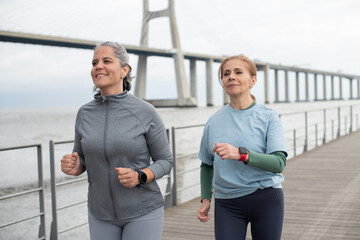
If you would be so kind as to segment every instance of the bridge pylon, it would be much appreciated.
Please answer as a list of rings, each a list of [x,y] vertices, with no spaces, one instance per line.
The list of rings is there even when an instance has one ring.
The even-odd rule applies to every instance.
[[[143,0],[143,18],[140,45],[148,48],[148,43],[149,21],[155,18],[162,17],[168,17],[170,24],[172,42],[174,63],[175,67],[177,92],[177,99],[152,100],[146,99],[146,87],[147,55],[139,55],[136,79],[135,90],[134,94],[138,97],[147,101],[158,107],[186,107],[197,106],[197,100],[191,96],[191,94],[186,77],[183,53],[181,49],[180,41],[176,22],[174,6],[174,0],[168,0],[168,7],[165,9],[157,11],[149,11],[149,0]]]

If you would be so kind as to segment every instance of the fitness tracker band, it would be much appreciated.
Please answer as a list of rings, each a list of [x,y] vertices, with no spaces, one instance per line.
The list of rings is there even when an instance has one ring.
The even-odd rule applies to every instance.
[[[239,147],[238,150],[239,148],[239,152],[241,156],[239,160],[240,161],[245,161],[246,157],[247,157],[248,151],[246,147]]]

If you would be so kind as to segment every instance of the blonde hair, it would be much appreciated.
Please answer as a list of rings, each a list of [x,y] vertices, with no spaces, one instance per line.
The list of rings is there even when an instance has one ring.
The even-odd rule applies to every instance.
[[[246,63],[247,63],[248,68],[246,69],[248,70],[251,77],[256,77],[257,75],[257,69],[255,63],[246,56],[242,54],[238,55],[236,55],[228,57],[222,60],[218,70],[218,78],[221,85],[222,85],[222,80],[224,68],[224,66],[228,61],[236,59],[240,60]],[[255,101],[256,101],[256,97],[254,95],[250,94],[252,99]]]

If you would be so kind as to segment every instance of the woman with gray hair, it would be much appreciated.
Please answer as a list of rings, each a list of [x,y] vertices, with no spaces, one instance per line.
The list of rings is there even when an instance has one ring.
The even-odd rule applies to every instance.
[[[124,47],[115,42],[103,42],[96,46],[93,57],[91,73],[95,91],[94,100],[82,106],[78,112],[75,125],[75,140],[73,153],[64,155],[61,161],[61,168],[64,173],[70,175],[79,175],[87,170],[89,187],[88,194],[88,213],[90,234],[91,240],[100,239],[104,240],[111,239],[129,240],[145,238],[151,240],[160,240],[163,226],[164,205],[162,196],[156,180],[169,173],[172,167],[172,158],[164,125],[153,106],[129,93],[132,78],[128,55]]]

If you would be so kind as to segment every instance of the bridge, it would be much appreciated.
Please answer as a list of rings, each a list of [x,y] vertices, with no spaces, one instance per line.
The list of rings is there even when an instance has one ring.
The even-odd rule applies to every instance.
[[[140,46],[122,44],[130,54],[134,54],[139,56],[136,78],[135,95],[150,102],[156,106],[197,106],[198,102],[196,85],[197,85],[196,64],[199,60],[206,63],[206,102],[207,106],[214,106],[213,85],[213,64],[221,62],[224,56],[217,56],[183,52],[181,46],[177,29],[174,6],[174,0],[168,0],[168,8],[158,11],[149,11],[149,5],[148,0],[143,0],[143,16]],[[254,60],[258,70],[263,72],[264,78],[259,80],[264,82],[264,99],[265,103],[269,103],[290,102],[289,94],[291,91],[289,84],[290,79],[289,75],[295,73],[295,101],[314,101],[337,100],[345,99],[343,95],[343,86],[345,81],[348,81],[348,90],[349,99],[360,99],[360,75],[349,74],[337,72],[332,72],[263,62]],[[174,59],[176,76],[177,98],[173,99],[154,100],[145,98],[146,86],[147,58],[152,56],[170,58]],[[0,42],[8,42],[52,46],[83,49],[93,49],[98,42],[86,40],[48,36],[6,31],[0,31]],[[160,49],[148,47],[148,41],[149,23],[152,19],[163,17],[169,18],[171,33],[172,44],[173,48],[169,49]],[[190,87],[186,78],[184,62],[185,59],[190,61]],[[228,103],[228,98],[223,90],[223,103]],[[270,89],[274,88],[274,100],[270,96]],[[309,98],[311,88],[314,92],[314,99]],[[274,78],[274,86],[270,87],[270,77]],[[301,91],[305,92],[305,97],[301,97]],[[320,81],[322,81],[322,89],[319,89]],[[311,77],[314,81],[309,81]],[[283,89],[283,94],[279,91]],[[281,95],[286,96],[281,99]],[[282,81],[284,86],[281,85]]]

